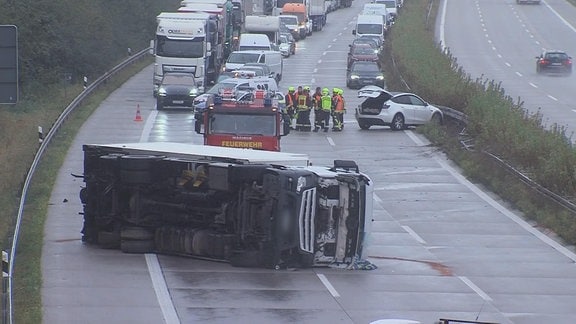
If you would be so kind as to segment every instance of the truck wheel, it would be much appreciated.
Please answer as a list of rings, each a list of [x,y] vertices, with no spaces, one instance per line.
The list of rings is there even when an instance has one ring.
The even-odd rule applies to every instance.
[[[98,232],[98,244],[101,248],[106,249],[116,249],[120,247],[120,236],[118,232],[111,232],[102,231]]]
[[[137,254],[144,253],[149,253],[154,252],[155,248],[155,244],[153,240],[122,240],[120,244],[120,248],[122,252],[127,253],[133,253]]]
[[[120,234],[120,238],[123,240],[153,240],[154,238],[154,231],[141,227],[125,227],[121,229]]]

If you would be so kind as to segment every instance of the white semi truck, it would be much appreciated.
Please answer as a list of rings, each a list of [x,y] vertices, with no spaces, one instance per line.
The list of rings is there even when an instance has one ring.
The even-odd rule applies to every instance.
[[[245,24],[244,29],[245,33],[252,34],[264,34],[268,36],[269,42],[276,45],[279,39],[280,27],[280,18],[277,16],[255,15],[250,15],[245,17]],[[239,40],[242,44],[242,35]]]
[[[325,0],[308,0],[309,12],[309,19],[312,20],[312,27],[314,31],[321,31],[326,23],[327,15],[327,7],[325,4]]]
[[[165,72],[185,72],[194,74],[200,86],[206,86],[215,81],[224,61],[223,40],[222,34],[224,26],[221,15],[202,12],[165,12],[157,15],[157,31],[152,46],[155,58],[153,82],[155,95]]]
[[[364,239],[372,218],[372,183],[368,177],[359,172],[358,167],[353,161],[336,160],[332,167],[310,166],[307,155],[174,143],[159,142],[155,143],[102,144],[84,145],[84,168],[82,176],[85,184],[80,193],[83,210],[84,225],[82,231],[84,242],[105,248],[117,248],[126,253],[163,253],[226,261],[235,266],[264,267],[272,268],[347,265],[362,257]]]

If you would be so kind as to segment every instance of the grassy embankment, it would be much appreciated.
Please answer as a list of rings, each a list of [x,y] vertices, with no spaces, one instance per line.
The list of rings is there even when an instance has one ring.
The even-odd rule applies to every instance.
[[[86,75],[90,81],[95,79],[123,59],[129,46],[135,52],[147,46],[155,31],[155,17],[160,12],[177,8],[180,1],[126,0],[112,4],[107,2],[97,2],[86,0],[58,0],[46,2],[31,0],[8,1],[0,0],[0,21],[5,24],[18,26],[20,99],[16,105],[0,105],[0,249],[9,251],[23,183],[38,148],[38,126],[42,127],[45,135],[68,103],[82,91],[81,79]],[[70,143],[77,129],[102,100],[119,85],[152,61],[132,65],[129,70],[116,76],[107,86],[96,93],[70,118],[51,144],[38,169],[27,197],[15,265],[14,289],[15,323],[41,323],[41,274],[40,263],[44,220],[53,182]]]
[[[548,189],[565,197],[576,197],[576,152],[563,128],[557,125],[544,125],[541,113],[530,113],[522,107],[522,101],[511,98],[497,81],[470,78],[450,54],[444,55],[434,39],[434,19],[440,2],[435,0],[430,20],[426,19],[429,1],[406,1],[401,17],[393,28],[383,57],[389,88],[393,90],[407,90],[401,78],[410,86],[410,91],[417,93],[430,102],[462,111],[470,118],[465,132],[474,140],[475,151],[464,151],[457,135],[447,128],[437,129],[426,127],[421,129],[461,167],[469,178],[484,185],[508,201],[544,229],[554,231],[566,244],[576,245],[576,219],[574,215],[538,195],[509,173],[501,169],[484,152],[494,154],[523,172]]]

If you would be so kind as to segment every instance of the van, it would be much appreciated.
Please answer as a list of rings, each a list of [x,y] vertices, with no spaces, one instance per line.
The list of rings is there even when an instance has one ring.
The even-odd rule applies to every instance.
[[[294,15],[283,14],[279,16],[281,28],[281,32],[289,31],[292,35],[295,40],[299,40],[302,39],[300,29],[300,25],[298,16]]]
[[[357,19],[356,28],[352,32],[352,34],[359,38],[360,37],[367,37],[376,39],[379,43],[380,47],[383,43],[386,29],[386,25],[384,19],[381,15],[358,15]]]
[[[397,9],[399,6],[399,0],[373,0],[373,3],[386,5],[387,10],[391,20],[394,21],[396,18],[398,14]]]
[[[384,17],[387,28],[391,26],[393,20],[391,17],[386,5],[385,4],[375,3],[368,3],[364,5],[362,13],[364,15],[380,15]]]
[[[245,63],[265,63],[270,69],[271,73],[270,77],[274,78],[278,83],[282,79],[283,65],[283,59],[281,53],[277,51],[265,51],[250,50],[246,51],[235,51],[230,54],[223,68],[224,71],[231,71],[240,69]]]
[[[240,35],[238,50],[242,51],[245,50],[260,50],[271,51],[271,45],[270,40],[266,34],[260,34],[244,33]]]

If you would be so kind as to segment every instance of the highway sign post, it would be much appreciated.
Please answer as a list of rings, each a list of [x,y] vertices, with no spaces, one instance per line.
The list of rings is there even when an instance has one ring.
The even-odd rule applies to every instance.
[[[17,27],[13,25],[0,25],[0,104],[16,104],[18,100],[18,52],[17,31]]]

